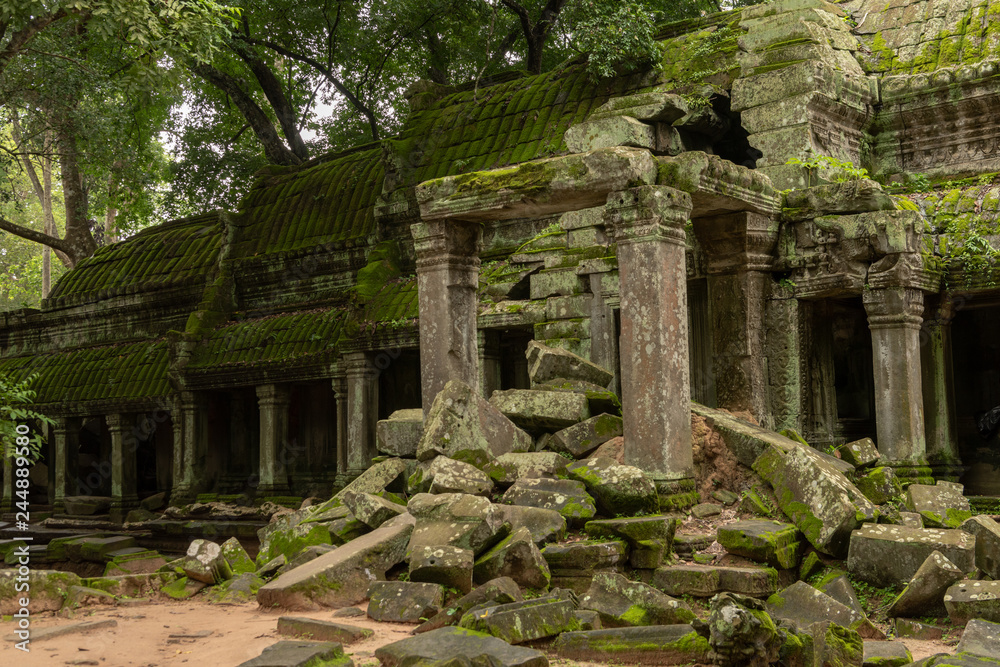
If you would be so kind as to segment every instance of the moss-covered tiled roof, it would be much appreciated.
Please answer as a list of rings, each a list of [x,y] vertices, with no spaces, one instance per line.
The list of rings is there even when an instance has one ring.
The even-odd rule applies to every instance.
[[[363,312],[362,319],[369,322],[402,322],[415,319],[418,315],[418,294],[416,277],[403,280],[391,282],[382,287],[376,295],[367,303]]]
[[[51,298],[72,302],[106,297],[112,293],[126,293],[132,291],[144,291],[172,286],[202,283],[211,266],[216,262],[221,244],[222,228],[217,211],[150,227],[124,241],[100,248],[90,257],[80,262],[73,270],[66,272],[53,289]],[[110,290],[101,295],[101,290]]]
[[[167,376],[169,349],[166,341],[159,340],[81,349],[24,357],[17,357],[0,360],[0,372],[9,374],[17,380],[38,374],[31,387],[38,393],[35,402],[39,404],[70,403],[107,400],[126,401],[167,396],[171,391]]]
[[[323,160],[311,166],[297,167],[269,167],[264,169],[241,204],[239,213],[233,217],[240,230],[231,257],[238,258],[292,251],[329,243],[342,246],[368,238],[375,230],[373,207],[376,197],[381,193],[384,173],[380,147],[357,151]]]
[[[332,356],[337,353],[343,327],[347,314],[343,309],[331,308],[276,315],[226,324],[218,328],[198,346],[187,369],[192,370],[223,367],[254,366],[273,362],[312,361],[325,356]]]
[[[403,185],[412,185],[438,177],[493,168],[566,152],[563,135],[571,124],[579,122],[610,97],[634,92],[642,84],[639,77],[623,78],[595,83],[586,72],[584,64],[569,67],[535,76],[525,77],[483,88],[452,93],[429,107],[411,113],[399,136],[384,141],[394,154],[394,166]]]
[[[1000,57],[1000,3],[989,0],[966,0],[959,2],[948,0],[856,0],[850,3],[855,19],[860,22],[857,28],[860,38],[867,43],[872,53],[861,60],[869,72],[890,74],[914,74],[932,72],[940,68],[979,62]]]

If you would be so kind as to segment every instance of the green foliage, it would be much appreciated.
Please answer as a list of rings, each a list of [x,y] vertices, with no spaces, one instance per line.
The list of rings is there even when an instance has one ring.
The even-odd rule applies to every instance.
[[[950,258],[962,267],[967,289],[971,288],[974,282],[981,279],[985,276],[992,276],[1000,257],[1000,252],[985,238],[974,231],[966,236],[960,250]],[[988,282],[988,286],[996,286],[996,280],[992,277]]]
[[[807,169],[807,187],[811,186],[813,175],[820,169],[827,170],[828,174],[834,181],[839,183],[856,180],[861,180],[868,177],[867,169],[856,167],[851,161],[844,161],[837,158],[823,155],[814,155],[804,160],[797,158],[792,158],[787,161],[786,165],[799,165]]]
[[[638,0],[581,0],[574,5],[569,13],[569,19],[578,48],[589,55],[588,70],[593,76],[607,78],[628,73],[654,65],[659,66],[661,49],[655,39],[655,14],[651,12],[646,4]]]
[[[38,426],[45,424],[52,425],[53,421],[47,417],[29,408],[35,397],[35,392],[29,387],[35,378],[34,375],[20,381],[16,381],[5,375],[0,373],[0,447],[5,457],[14,455],[23,456],[20,448],[27,447],[29,454],[26,458],[37,461],[41,456],[41,450],[44,439]],[[32,421],[36,423],[32,426],[25,429],[25,425]]]

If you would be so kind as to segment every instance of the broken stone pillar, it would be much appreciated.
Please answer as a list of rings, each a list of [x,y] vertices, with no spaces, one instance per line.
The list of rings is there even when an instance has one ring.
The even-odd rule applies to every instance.
[[[130,510],[138,508],[136,450],[139,444],[135,432],[135,415],[116,413],[104,417],[111,436],[111,461],[112,471],[111,486],[112,490],[111,515],[113,520],[121,522]]]
[[[714,367],[718,407],[736,411],[749,411],[760,424],[770,413],[768,402],[768,385],[763,318],[773,259],[772,252],[777,240],[777,226],[767,216],[747,211],[696,220],[692,226],[707,259],[709,302],[712,322]]]
[[[179,506],[194,501],[198,493],[204,490],[206,479],[207,447],[206,420],[205,411],[196,392],[181,392],[174,405],[174,459],[173,474],[174,484],[170,500],[171,504]]]
[[[364,352],[353,352],[343,355],[343,364],[346,374],[347,402],[347,441],[345,466],[344,471],[349,476],[356,476],[368,469],[373,458],[377,455],[376,440],[376,429],[378,417],[378,370]]]
[[[426,417],[438,392],[451,380],[459,380],[479,392],[477,319],[478,287],[480,260],[478,255],[482,234],[481,224],[449,219],[413,224],[411,230],[415,243],[418,288],[422,395],[423,409]]]
[[[885,462],[894,467],[908,467],[926,465],[920,349],[920,332],[923,308],[923,293],[917,289],[901,287],[865,290],[863,297],[872,334],[877,438],[878,448]]]
[[[692,207],[689,194],[668,187],[646,186],[612,193],[608,197],[605,214],[618,246],[621,311],[620,351],[625,453],[625,463],[637,467],[655,480],[660,493],[678,491],[678,481],[691,479],[693,466],[690,418],[690,403],[685,244],[685,225]]]
[[[921,340],[921,363],[924,417],[927,457],[932,466],[935,478],[957,481],[962,471],[960,458],[957,449],[958,436],[954,392],[954,380],[952,356],[951,322],[954,316],[954,305],[949,297],[925,304]]]
[[[289,434],[288,429],[288,412],[290,401],[289,388],[285,385],[269,384],[256,387],[260,411],[260,439],[258,468],[259,476],[257,496],[274,496],[289,495],[290,491],[288,486],[286,460]]]
[[[55,513],[60,514],[65,512],[64,497],[78,495],[78,481],[79,432],[81,427],[78,419],[67,417],[56,418],[53,430],[53,434],[55,454],[54,479],[54,494],[53,509]]]

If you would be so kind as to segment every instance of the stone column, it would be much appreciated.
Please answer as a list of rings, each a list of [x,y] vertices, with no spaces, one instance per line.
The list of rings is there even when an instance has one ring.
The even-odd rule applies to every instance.
[[[479,378],[479,385],[483,396],[488,399],[494,391],[500,389],[501,381],[501,359],[499,333],[493,330],[484,329],[478,332]]]
[[[112,520],[122,522],[129,511],[138,507],[136,451],[139,442],[135,434],[135,415],[118,413],[105,416],[106,421],[111,437],[112,491],[111,512]]]
[[[346,374],[344,370],[340,369],[333,375],[332,382],[336,404],[336,451],[335,456],[337,477],[336,481],[337,487],[347,483],[346,474],[347,469],[348,435],[347,427],[348,421],[348,398]]]
[[[923,293],[916,289],[900,287],[865,290],[863,297],[872,334],[877,443],[886,464],[904,468],[926,464],[926,455],[921,377],[920,335],[923,307]]]
[[[365,471],[370,465],[373,458],[377,455],[376,444],[376,427],[378,416],[378,371],[364,352],[354,352],[343,355],[346,374],[347,396],[347,444],[345,473],[353,477]]]
[[[53,511],[58,514],[65,513],[65,497],[78,495],[77,481],[79,474],[78,465],[80,424],[78,419],[67,417],[60,417],[55,419],[53,430],[53,435],[55,455],[54,468],[54,490]]]
[[[480,264],[478,253],[482,235],[481,224],[452,220],[440,220],[413,224],[411,230],[415,243],[418,290],[422,397],[423,410],[426,415],[439,391],[451,380],[460,380],[478,392],[479,386],[477,327],[478,283]]]
[[[258,497],[289,495],[286,466],[282,458],[285,447],[288,441],[288,410],[290,402],[289,390],[286,385],[269,384],[256,387],[260,411],[260,442],[258,467],[259,477],[257,492]]]
[[[178,505],[193,502],[199,492],[203,491],[204,484],[207,476],[206,468],[207,458],[207,438],[205,434],[205,416],[195,392],[184,391],[175,401],[175,411],[177,418],[174,422],[174,443],[173,490],[171,494],[171,504]]]
[[[920,334],[921,350],[921,373],[927,458],[931,464],[935,478],[956,481],[961,474],[961,460],[957,450],[958,434],[956,415],[952,353],[951,323],[954,316],[954,305],[950,298],[944,297],[925,304],[923,325]]]
[[[767,217],[753,212],[740,212],[732,214],[694,220],[694,231],[706,255],[708,293],[712,326],[713,367],[718,406],[729,410],[750,412],[761,424],[769,414],[768,385],[763,318],[773,259],[772,252],[777,240],[777,226]]]
[[[646,186],[609,194],[605,214],[617,240],[621,305],[621,379],[626,463],[640,468],[656,480],[661,493],[676,491],[676,481],[692,478],[693,470],[690,418],[689,356],[688,347],[685,242],[684,227],[692,207],[689,194],[666,187]]]

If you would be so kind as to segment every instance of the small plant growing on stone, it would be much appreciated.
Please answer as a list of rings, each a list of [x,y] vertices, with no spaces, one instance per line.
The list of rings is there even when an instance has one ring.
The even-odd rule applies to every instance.
[[[819,155],[814,155],[805,160],[798,158],[790,158],[785,164],[790,165],[798,165],[804,167],[807,172],[807,187],[811,187],[814,173],[821,169],[831,170],[834,181],[839,183],[865,179],[869,175],[867,169],[856,167],[851,161],[844,161],[834,157]]]

